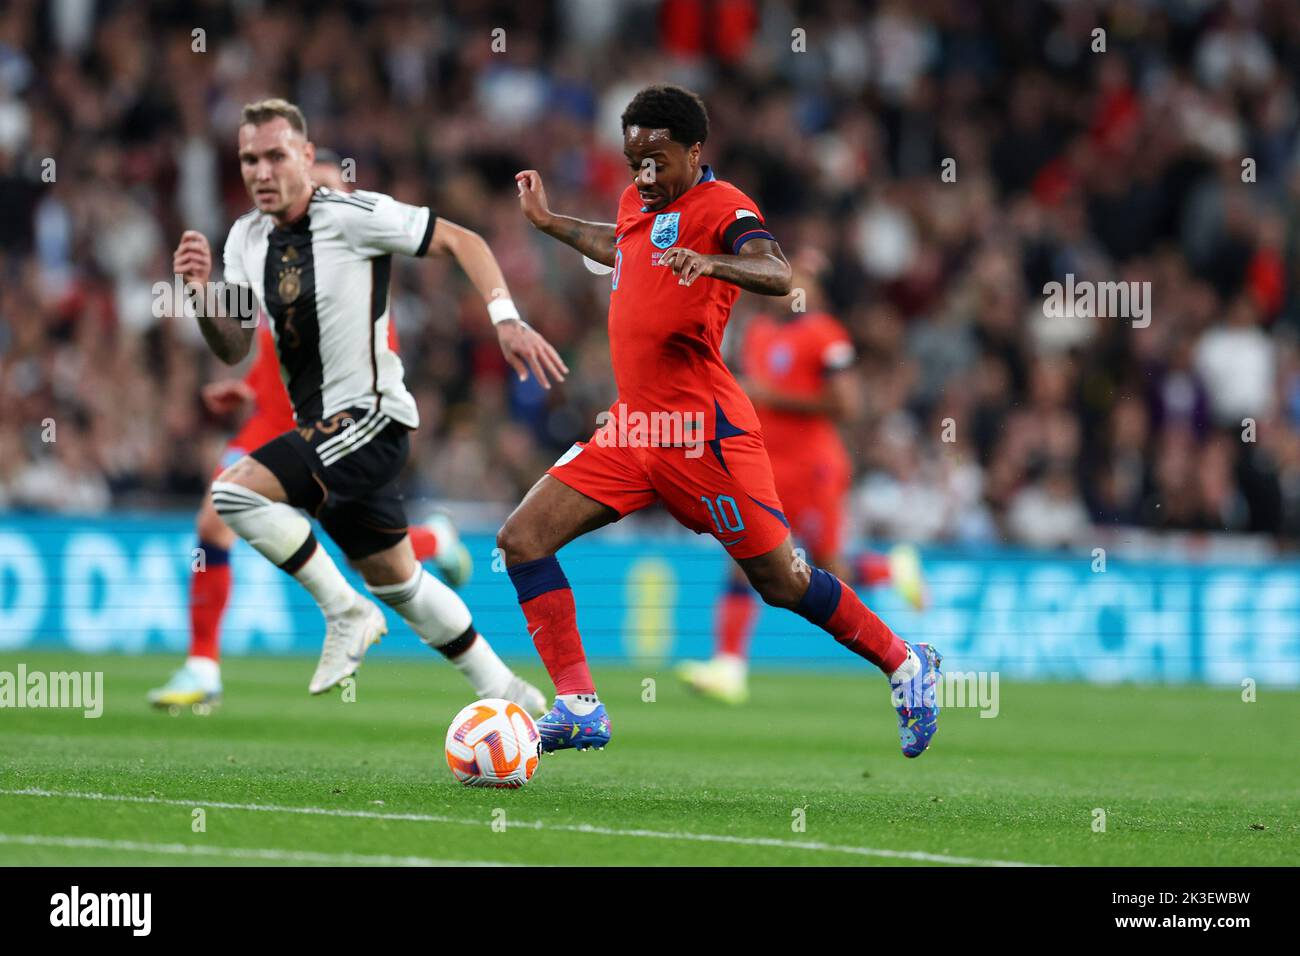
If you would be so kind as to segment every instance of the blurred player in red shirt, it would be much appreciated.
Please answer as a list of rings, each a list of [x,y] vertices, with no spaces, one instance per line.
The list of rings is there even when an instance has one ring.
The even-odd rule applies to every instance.
[[[633,181],[622,194],[615,223],[587,222],[551,212],[539,173],[529,169],[516,175],[522,212],[535,227],[612,270],[608,327],[618,397],[590,441],[574,445],[534,486],[501,528],[497,541],[536,647],[556,687],[555,705],[538,723],[543,750],[603,748],[611,738],[610,718],[596,691],[576,624],[576,604],[555,552],[575,538],[658,501],[686,528],[715,536],[766,602],[796,612],[885,673],[891,685],[903,754],[914,758],[926,749],[937,727],[939,655],[930,645],[905,643],[865,606],[844,580],[797,558],[754,407],[720,357],[722,335],[740,290],[783,298],[792,291],[791,269],[754,201],[700,162],[709,120],[699,96],[675,86],[647,87],[635,96],[622,116],[624,151]]]
[[[228,555],[237,538],[216,513],[210,493],[205,495],[195,522],[202,561],[192,564],[190,595],[191,640],[187,659],[164,686],[148,692],[149,703],[159,707],[174,708],[193,706],[201,710],[219,701],[222,693],[219,660],[220,627],[233,585]],[[214,477],[249,453],[297,426],[283,379],[269,323],[259,314],[254,358],[245,378],[213,382],[203,388],[202,399],[210,414],[233,421],[247,415],[237,435],[229,441],[215,470]],[[417,561],[434,560],[449,584],[458,588],[470,577],[472,561],[448,515],[437,511],[425,525],[410,525],[408,532]],[[343,180],[338,157],[321,149],[311,170],[314,183],[342,193],[351,189]],[[397,351],[396,325],[388,324],[390,346]]]
[[[848,331],[824,309],[825,298],[818,278],[829,265],[821,253],[809,249],[794,258],[794,293],[771,315],[757,316],[746,328],[742,351],[743,387],[756,407],[779,495],[795,541],[807,550],[807,560],[857,587],[892,583],[914,607],[922,608],[925,598],[917,552],[908,545],[899,545],[888,555],[870,551],[849,562],[843,552],[847,497],[851,481],[851,464],[836,423],[855,417],[861,405],[857,379],[853,373],[854,351]],[[711,661],[686,661],[678,673],[691,688],[729,703],[742,703],[747,697],[748,642],[759,610],[755,592],[735,565],[715,611],[716,651]]]

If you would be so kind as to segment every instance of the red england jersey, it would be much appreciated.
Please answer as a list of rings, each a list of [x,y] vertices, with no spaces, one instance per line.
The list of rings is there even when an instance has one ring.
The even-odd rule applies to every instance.
[[[760,424],[751,403],[720,357],[722,336],[740,289],[731,283],[709,277],[698,278],[691,287],[682,286],[671,269],[658,264],[663,252],[676,245],[704,254],[736,254],[750,238],[771,238],[756,204],[735,186],[716,179],[707,165],[702,180],[661,211],[645,211],[634,183],[621,196],[616,225],[616,251],[609,316],[610,349],[619,398],[611,412],[618,421],[620,402],[626,413],[681,412],[686,422],[703,421],[706,434],[693,436],[696,441],[756,430]]]
[[[767,316],[756,317],[747,327],[743,350],[743,364],[746,374],[757,383],[778,394],[798,398],[816,398],[823,390],[827,375],[847,367],[853,362],[854,352],[849,334],[839,322],[826,313],[808,313],[784,322]],[[834,422],[829,416],[781,410],[758,405],[757,409],[766,443],[774,461],[788,455],[806,454],[812,449],[844,455],[843,446]]]

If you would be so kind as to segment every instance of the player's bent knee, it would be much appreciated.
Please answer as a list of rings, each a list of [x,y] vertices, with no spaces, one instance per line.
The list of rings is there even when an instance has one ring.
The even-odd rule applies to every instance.
[[[287,504],[276,502],[241,484],[217,480],[212,483],[212,501],[217,513],[228,527],[251,544],[268,559],[281,566],[295,559],[301,550],[308,547],[314,540],[309,522]]]
[[[214,481],[239,484],[245,483],[241,480],[247,475],[249,470],[248,465],[252,460],[245,455],[221,471]]]
[[[214,482],[213,487],[218,483],[241,486],[259,494],[273,502],[287,501],[287,496],[280,481],[273,472],[260,462],[249,456],[245,456],[223,471]]]
[[[508,564],[515,564],[545,556],[540,551],[540,544],[536,536],[532,534],[525,522],[518,520],[512,515],[499,530],[496,536],[496,545]]]

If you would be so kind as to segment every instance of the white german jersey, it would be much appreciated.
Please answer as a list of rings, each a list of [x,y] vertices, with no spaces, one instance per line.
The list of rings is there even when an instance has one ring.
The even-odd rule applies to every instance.
[[[342,193],[317,187],[305,215],[287,226],[277,227],[271,216],[253,210],[234,222],[224,248],[225,281],[250,286],[271,322],[283,380],[299,425],[308,425],[349,408],[371,409],[365,420],[368,433],[376,433],[391,420],[414,429],[419,424],[416,403],[404,385],[402,362],[388,346],[390,255],[424,256],[437,219],[430,209],[403,204],[386,195],[365,191]]]

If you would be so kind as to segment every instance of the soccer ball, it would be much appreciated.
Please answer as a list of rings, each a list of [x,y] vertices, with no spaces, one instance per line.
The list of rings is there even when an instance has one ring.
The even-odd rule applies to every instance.
[[[454,717],[447,731],[445,743],[446,760],[454,777],[465,786],[507,788],[520,788],[531,779],[539,763],[541,740],[534,719],[515,702],[490,697],[468,705]]]

